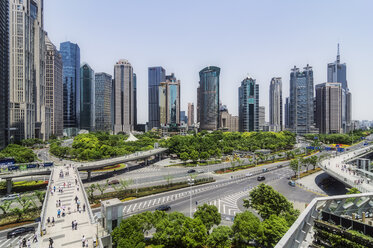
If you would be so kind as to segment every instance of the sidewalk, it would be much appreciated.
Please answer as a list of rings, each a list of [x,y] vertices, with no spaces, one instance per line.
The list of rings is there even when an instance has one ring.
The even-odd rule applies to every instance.
[[[369,183],[366,178],[358,175],[350,169],[350,165],[344,163],[344,161],[351,158],[356,156],[360,152],[369,149],[367,147],[360,150],[348,152],[338,156],[329,159],[322,162],[320,166],[322,168],[329,174],[333,176],[333,174],[341,180],[353,187],[356,187],[359,191],[364,192],[373,192],[373,182]]]
[[[84,235],[89,245],[88,247],[93,247],[93,239],[95,239],[96,233],[96,226],[91,224],[87,210],[89,206],[86,206],[86,211],[77,212],[77,205],[74,198],[77,196],[80,203],[80,210],[85,203],[84,198],[84,191],[79,186],[79,180],[77,185],[75,180],[77,177],[76,172],[73,168],[60,166],[54,168],[55,171],[53,175],[52,189],[56,187],[55,193],[52,195],[49,191],[50,198],[46,206],[46,218],[50,217],[50,221],[54,217],[55,222],[54,226],[46,223],[46,234],[41,239],[40,247],[48,247],[49,243],[49,238],[52,238],[54,242],[53,245],[54,248],[62,247],[66,248],[70,248],[82,247],[82,236]],[[77,220],[77,230],[72,230],[72,221]],[[61,211],[61,217],[56,216],[59,208]],[[57,206],[57,201],[61,201],[61,207]],[[64,177],[60,177],[60,172],[63,171]],[[65,217],[62,217],[63,208],[65,211]],[[59,192],[59,188],[62,188],[63,192]],[[64,175],[67,171],[70,175]],[[70,187],[67,185],[71,183]],[[71,212],[69,214],[69,207]]]

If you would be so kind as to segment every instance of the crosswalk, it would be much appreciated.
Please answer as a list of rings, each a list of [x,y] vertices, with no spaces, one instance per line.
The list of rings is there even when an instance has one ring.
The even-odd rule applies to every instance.
[[[224,197],[220,199],[216,199],[211,201],[202,201],[201,204],[207,203],[209,205],[213,205],[217,207],[219,213],[223,215],[235,216],[238,212],[239,213],[243,212],[239,209],[238,205],[238,201],[242,198],[247,198],[250,190],[245,190],[240,192]]]
[[[130,215],[136,212],[148,209],[157,206],[178,200],[184,198],[189,197],[191,192],[193,196],[194,195],[202,192],[210,190],[215,188],[224,186],[228,184],[231,184],[233,182],[224,182],[222,183],[208,186],[199,188],[193,189],[191,191],[187,189],[181,192],[178,192],[174,194],[156,198],[148,199],[150,200],[141,201],[134,203],[129,202],[128,204],[124,206],[123,213],[125,215]]]
[[[34,234],[30,233],[22,236],[21,236],[9,239],[5,239],[7,238],[5,237],[1,239],[0,240],[0,248],[12,248],[19,247],[19,240],[22,240],[24,237],[26,240],[26,242],[29,238],[32,242],[33,235]]]

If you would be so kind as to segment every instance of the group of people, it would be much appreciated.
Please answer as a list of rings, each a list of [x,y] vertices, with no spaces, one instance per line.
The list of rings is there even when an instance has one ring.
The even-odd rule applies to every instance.
[[[77,230],[77,226],[78,224],[76,220],[73,220],[72,223],[72,230]]]
[[[19,248],[25,247],[30,248],[31,246],[31,238],[26,239],[24,236],[23,240],[20,236],[18,243]],[[35,232],[33,236],[33,241],[32,241],[33,243],[38,242],[37,234]]]

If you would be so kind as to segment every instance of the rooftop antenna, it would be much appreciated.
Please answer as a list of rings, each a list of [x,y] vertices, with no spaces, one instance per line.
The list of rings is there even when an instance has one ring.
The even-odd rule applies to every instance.
[[[340,46],[338,42],[337,49],[337,63],[340,63]]]

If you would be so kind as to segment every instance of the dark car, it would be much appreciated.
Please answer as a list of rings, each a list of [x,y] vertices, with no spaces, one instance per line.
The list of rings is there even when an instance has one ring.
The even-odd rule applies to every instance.
[[[11,231],[7,233],[7,237],[8,239],[22,235],[26,233],[33,232],[35,232],[35,227],[20,227],[22,228],[18,228]]]
[[[119,180],[115,179],[114,179],[110,181],[109,180],[108,185],[110,185],[119,184]]]
[[[257,179],[258,181],[262,181],[266,179],[265,178],[264,176],[258,176]]]
[[[161,205],[157,207],[156,210],[161,211],[167,211],[171,209],[171,206],[169,205]]]
[[[197,171],[195,169],[191,169],[186,172],[188,173],[195,173]]]

